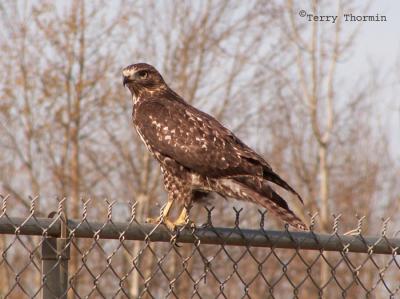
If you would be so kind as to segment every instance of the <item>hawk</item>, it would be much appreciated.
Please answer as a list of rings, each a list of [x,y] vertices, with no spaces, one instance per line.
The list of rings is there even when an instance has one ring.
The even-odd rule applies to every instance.
[[[239,200],[248,201],[264,207],[282,220],[299,229],[306,230],[306,226],[294,213],[289,207],[286,201],[271,187],[270,182],[275,184],[292,193],[302,202],[300,195],[279,176],[263,158],[244,143],[214,118],[190,105],[167,85],[158,71],[151,65],[144,63],[128,65],[123,70],[123,85],[128,87],[132,95],[133,103],[133,110],[132,114],[134,127],[149,151],[160,164],[168,197],[167,203],[161,211],[159,218],[147,220],[154,223],[162,221],[168,228],[172,230],[187,223],[189,212],[193,202],[204,198],[209,192],[214,192],[226,198],[235,198]],[[179,215],[175,220],[171,219],[170,213],[172,205],[178,205]]]

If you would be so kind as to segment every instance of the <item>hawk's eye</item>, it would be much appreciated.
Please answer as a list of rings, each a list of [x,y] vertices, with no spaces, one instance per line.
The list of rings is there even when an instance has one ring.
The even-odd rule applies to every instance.
[[[148,72],[146,71],[139,71],[137,74],[140,79],[146,79],[148,76]]]

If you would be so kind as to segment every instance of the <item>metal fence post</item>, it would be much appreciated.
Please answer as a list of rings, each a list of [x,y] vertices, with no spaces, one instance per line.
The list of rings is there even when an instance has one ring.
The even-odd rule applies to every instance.
[[[70,249],[69,245],[68,240],[67,238],[61,238],[57,240],[58,251],[61,256],[61,258],[59,266],[59,290],[60,298],[66,299],[67,298],[68,286],[68,264],[70,256]]]
[[[68,264],[70,257],[70,245],[68,237],[68,221],[64,210],[61,214],[61,238],[58,239],[57,244],[58,253],[59,253],[61,257],[59,273],[60,293],[62,299],[67,298],[68,286]]]
[[[67,237],[66,218],[63,214],[61,217],[61,238],[49,237],[45,237],[42,243],[41,248],[42,270],[42,280],[43,286],[42,297],[43,299],[58,298],[67,298],[68,286],[68,262],[70,255],[70,249]],[[48,217],[52,217],[51,213]]]
[[[42,282],[43,286],[42,297],[43,299],[58,298],[61,296],[60,291],[60,263],[58,257],[57,243],[57,239],[52,237],[45,237],[42,243],[41,247],[42,269]]]

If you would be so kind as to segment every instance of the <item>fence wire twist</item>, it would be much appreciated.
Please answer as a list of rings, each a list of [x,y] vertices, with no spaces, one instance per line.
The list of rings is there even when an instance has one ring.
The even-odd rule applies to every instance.
[[[115,202],[107,202],[106,220],[102,222],[89,220],[89,200],[83,205],[82,219],[67,219],[63,211],[65,200],[60,200],[57,211],[50,213],[48,218],[38,217],[35,212],[36,198],[32,198],[29,214],[25,217],[13,217],[7,209],[8,197],[3,197],[0,218],[0,298],[11,298],[37,297],[50,298],[184,298],[394,298],[398,296],[400,284],[400,266],[398,256],[400,239],[387,237],[389,220],[382,221],[380,234],[374,237],[363,236],[364,218],[359,218],[356,228],[348,235],[339,234],[340,216],[333,218],[333,228],[330,234],[319,234],[314,231],[318,217],[311,217],[311,232],[295,232],[286,227],[281,231],[266,230],[265,225],[265,212],[259,211],[259,229],[246,229],[241,226],[241,210],[234,209],[234,225],[230,228],[222,228],[214,226],[212,209],[207,210],[205,224],[201,227],[186,226],[172,233],[161,224],[153,225],[140,223],[136,214],[137,202],[129,203],[130,211],[126,221],[115,221]]]

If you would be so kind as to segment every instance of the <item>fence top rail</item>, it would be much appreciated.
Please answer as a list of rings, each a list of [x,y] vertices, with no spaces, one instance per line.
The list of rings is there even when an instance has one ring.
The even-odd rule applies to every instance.
[[[72,220],[68,220],[65,227],[62,217],[48,218],[39,218],[33,216],[26,218],[3,216],[0,220],[0,234],[27,235],[32,235],[52,237],[62,237],[63,226],[67,229],[67,237],[84,238],[114,239],[125,240],[139,240],[155,242],[170,242],[202,244],[217,244],[226,246],[233,245],[238,246],[284,248],[327,251],[354,252],[373,254],[389,254],[396,255],[400,253],[400,238],[388,238],[383,234],[379,236],[347,235],[341,235],[335,232],[331,234],[321,234],[313,232],[296,232],[288,230],[280,231],[260,229],[243,229],[237,226],[230,228],[224,228],[211,226],[198,228],[183,228],[176,232],[171,232],[162,225],[142,224],[135,221],[127,222],[116,222],[109,219],[106,223]]]

